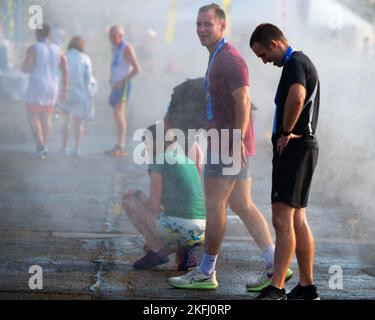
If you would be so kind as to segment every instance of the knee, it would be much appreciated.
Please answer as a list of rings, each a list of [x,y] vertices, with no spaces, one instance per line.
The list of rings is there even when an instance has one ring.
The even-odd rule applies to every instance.
[[[277,215],[274,214],[272,217],[272,221],[273,227],[274,227],[276,232],[284,233],[293,231],[293,223],[290,219],[286,219]]]
[[[226,204],[219,201],[211,201],[206,199],[206,206],[207,214],[209,215],[216,214],[223,211],[225,212],[226,208]]]
[[[134,196],[129,196],[125,195],[124,197],[123,195],[122,204],[123,208],[129,216],[130,215],[131,215],[134,210],[133,210],[135,207],[138,200],[138,198]]]
[[[239,217],[243,217],[249,214],[252,210],[251,210],[254,205],[251,201],[246,201],[248,202],[231,202],[230,205],[231,210],[236,213]]]

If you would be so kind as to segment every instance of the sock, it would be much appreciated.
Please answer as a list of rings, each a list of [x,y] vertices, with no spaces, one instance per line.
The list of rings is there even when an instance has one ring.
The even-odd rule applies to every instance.
[[[200,269],[203,273],[207,275],[211,275],[214,273],[217,259],[218,257],[218,255],[208,255],[205,253],[204,252],[200,266]]]
[[[263,250],[262,254],[265,264],[266,268],[272,267],[274,262],[274,257],[275,247],[274,245],[270,245],[264,250]]]

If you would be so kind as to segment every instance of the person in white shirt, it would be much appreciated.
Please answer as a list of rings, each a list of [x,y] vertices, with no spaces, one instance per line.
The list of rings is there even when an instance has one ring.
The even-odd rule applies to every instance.
[[[40,28],[36,29],[36,43],[28,48],[22,66],[22,71],[29,74],[29,83],[26,96],[26,108],[33,135],[36,141],[36,148],[35,157],[44,159],[48,151],[47,145],[49,136],[52,129],[52,124],[51,117],[56,105],[58,101],[64,102],[66,98],[68,79],[67,61],[64,52],[55,44],[50,41],[50,29],[49,25],[44,25]],[[59,89],[60,71],[62,76],[62,89],[59,94]]]

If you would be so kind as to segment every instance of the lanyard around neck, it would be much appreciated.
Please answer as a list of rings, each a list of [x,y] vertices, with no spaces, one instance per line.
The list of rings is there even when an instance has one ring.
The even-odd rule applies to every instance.
[[[287,62],[292,56],[295,51],[291,46],[289,46],[285,54],[284,55],[283,60],[283,64],[284,66]]]
[[[125,41],[123,41],[116,47],[114,57],[112,63],[112,67],[117,67],[120,63],[121,55],[122,51],[125,46]]]
[[[224,37],[218,44],[209,62],[205,77],[205,90],[206,94],[207,114],[207,118],[209,121],[213,120],[213,112],[212,101],[209,92],[209,72],[212,65],[215,60],[217,55],[222,48],[227,42],[227,41]]]
[[[206,77],[205,86],[207,90],[205,91],[208,91],[208,75],[211,67],[216,58],[217,55],[224,45],[225,43],[226,45],[227,41],[224,37],[218,44],[209,62],[209,64],[206,73]]]

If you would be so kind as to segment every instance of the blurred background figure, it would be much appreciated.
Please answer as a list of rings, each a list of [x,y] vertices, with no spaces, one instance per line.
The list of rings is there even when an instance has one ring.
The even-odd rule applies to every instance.
[[[43,25],[40,29],[36,29],[36,43],[28,48],[22,66],[22,71],[29,74],[29,83],[26,98],[26,108],[32,132],[36,142],[36,147],[35,156],[39,158],[44,158],[48,152],[47,144],[49,136],[52,130],[52,126],[51,117],[58,100],[65,101],[67,92],[68,78],[67,62],[66,57],[62,50],[55,44],[51,43],[50,38],[50,29],[49,25]],[[62,91],[59,98],[59,71],[61,71],[63,83]]]
[[[126,106],[131,92],[131,79],[139,73],[140,67],[133,46],[129,43],[124,41],[125,30],[119,26],[112,26],[109,32],[109,39],[113,46],[112,57],[110,82],[111,84],[111,93],[109,98],[109,102],[113,110],[118,132],[118,142],[113,149],[106,151],[107,154],[116,157],[123,157],[127,155],[127,151],[125,150],[126,140],[126,127],[127,127],[125,114],[126,110]]]
[[[76,36],[69,41],[68,50],[66,54],[68,63],[69,77],[69,81],[67,101],[63,104],[61,108],[64,114],[63,137],[62,154],[68,154],[68,144],[71,131],[71,120],[73,116],[76,145],[73,154],[79,157],[82,155],[81,146],[81,142],[84,131],[84,121],[94,119],[94,104],[93,97],[97,88],[97,84],[92,71],[92,63],[90,57],[84,53],[85,44],[83,38]]]

